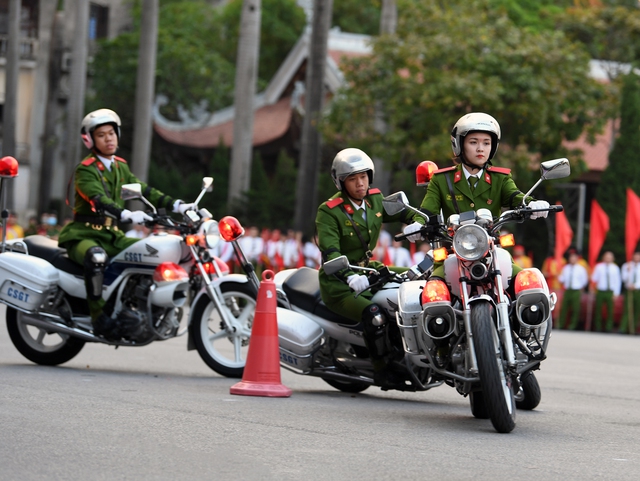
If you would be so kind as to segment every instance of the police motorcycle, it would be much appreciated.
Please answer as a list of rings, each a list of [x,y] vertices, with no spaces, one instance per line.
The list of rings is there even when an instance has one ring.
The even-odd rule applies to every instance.
[[[255,307],[258,285],[245,275],[230,274],[225,263],[210,253],[220,240],[220,230],[237,221],[232,217],[214,221],[206,209],[185,211],[182,221],[175,220],[162,209],[158,211],[141,193],[140,183],[124,185],[121,194],[124,200],[139,199],[152,210],[149,227],[158,226],[165,229],[137,242],[109,260],[104,271],[102,296],[119,328],[115,339],[94,336],[88,309],[83,267],[70,260],[54,239],[38,235],[5,242],[3,237],[0,259],[0,302],[7,306],[7,328],[13,344],[23,356],[37,364],[56,365],[69,361],[79,353],[87,341],[116,346],[140,346],[188,334],[188,350],[196,349],[207,365],[216,372],[226,377],[242,377]],[[196,203],[212,188],[213,178],[205,177]],[[190,310],[184,321],[186,307]]]
[[[432,386],[444,383],[456,389],[461,395],[469,397],[472,414],[477,418],[490,419],[497,432],[510,432],[515,428],[516,408],[533,410],[541,400],[540,387],[534,373],[545,358],[552,327],[551,314],[557,301],[555,293],[551,293],[541,272],[537,268],[524,269],[513,279],[513,290],[507,288],[512,269],[511,257],[503,247],[514,244],[512,235],[500,236],[500,228],[509,222],[522,223],[537,211],[560,212],[563,208],[559,204],[545,209],[531,209],[523,205],[503,213],[495,220],[486,208],[452,215],[444,226],[440,216],[429,216],[410,206],[403,192],[386,197],[384,207],[390,213],[410,209],[427,219],[422,234],[435,244],[434,260],[444,262],[445,281],[433,278],[427,281],[403,283],[398,292],[397,324],[401,332],[407,361],[417,368],[428,370],[431,374]],[[569,175],[570,167],[567,159],[557,159],[541,163],[541,178],[524,197],[529,196],[542,180],[562,178]]]

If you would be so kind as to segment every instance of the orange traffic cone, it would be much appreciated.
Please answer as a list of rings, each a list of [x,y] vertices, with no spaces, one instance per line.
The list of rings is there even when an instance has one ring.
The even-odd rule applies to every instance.
[[[259,289],[246,364],[244,370],[242,381],[230,387],[230,394],[257,396],[280,397],[289,397],[293,391],[281,383],[279,357],[276,292],[275,285],[273,281],[274,273],[270,270],[265,270],[262,274],[262,281]]]

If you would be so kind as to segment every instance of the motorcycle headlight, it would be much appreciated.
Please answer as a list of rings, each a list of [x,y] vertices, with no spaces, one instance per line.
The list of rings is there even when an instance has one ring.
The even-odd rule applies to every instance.
[[[464,260],[471,261],[479,260],[487,254],[489,247],[489,237],[487,232],[480,226],[473,224],[460,226],[457,230],[453,239],[453,248],[457,256]]]
[[[214,220],[208,220],[203,222],[199,230],[200,243],[201,247],[212,249],[217,245],[220,239],[220,234],[219,229],[218,222]]]

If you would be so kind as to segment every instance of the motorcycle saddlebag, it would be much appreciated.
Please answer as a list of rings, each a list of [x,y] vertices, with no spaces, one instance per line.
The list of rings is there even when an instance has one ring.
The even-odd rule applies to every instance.
[[[321,345],[321,339],[324,332],[322,328],[306,317],[301,314],[282,308],[277,308],[277,315],[280,357],[281,363],[285,363],[289,368],[295,371],[304,373],[309,372],[312,364],[312,357],[315,352]]]
[[[36,311],[45,300],[48,294],[55,289],[59,279],[58,271],[48,262],[42,259],[28,255],[10,252],[0,253],[0,301],[8,305],[23,311],[32,312]]]

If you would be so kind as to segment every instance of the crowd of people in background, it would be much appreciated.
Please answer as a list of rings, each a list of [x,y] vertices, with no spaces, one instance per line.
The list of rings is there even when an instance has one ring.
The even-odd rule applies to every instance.
[[[633,254],[632,260],[621,265],[616,264],[613,253],[608,251],[603,254],[599,263],[592,269],[576,249],[571,247],[563,258],[557,259],[551,256],[543,261],[542,270],[551,291],[558,295],[558,303],[553,314],[554,327],[562,329],[576,329],[625,333],[640,333],[640,251]],[[284,269],[306,267],[318,269],[323,261],[315,239],[292,229],[286,231],[250,226],[239,241],[246,256],[259,273],[267,269],[277,272]],[[431,247],[428,242],[411,243],[408,249],[403,242],[395,241],[389,231],[383,228],[373,258],[389,266],[410,267],[421,262]],[[61,228],[69,219],[60,224],[56,213],[46,213],[39,217],[31,216],[26,227],[21,227],[14,213],[10,213],[7,222],[7,239],[21,238],[31,235],[44,235],[56,240]],[[221,240],[213,253],[227,264],[231,272],[241,272],[236,262],[232,245]],[[533,261],[522,245],[515,245],[512,251],[514,262],[522,268],[533,268]],[[151,234],[151,230],[143,225],[136,225],[126,232],[128,237],[143,238]]]

